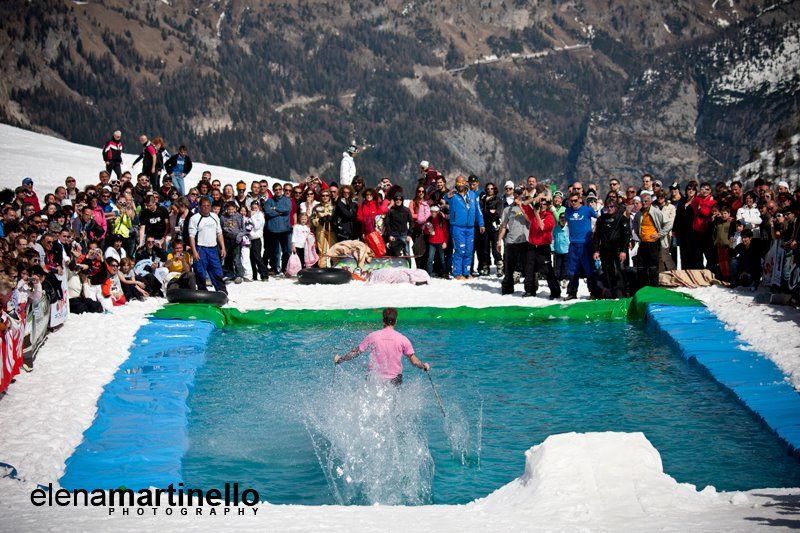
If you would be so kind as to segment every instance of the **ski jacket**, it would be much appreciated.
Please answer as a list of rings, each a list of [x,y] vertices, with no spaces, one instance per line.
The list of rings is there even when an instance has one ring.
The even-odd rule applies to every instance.
[[[122,161],[123,144],[121,140],[116,140],[112,138],[108,141],[106,143],[103,149],[103,158],[105,162],[116,163],[121,163]]]
[[[174,171],[185,176],[188,175],[192,168],[192,160],[188,155],[184,157],[179,154],[175,154],[167,160],[164,166],[167,173],[171,175]]]
[[[534,246],[551,245],[553,238],[553,231],[555,224],[554,216],[550,210],[540,211],[538,215],[542,218],[543,227],[539,227],[539,224],[535,217],[536,215],[534,208],[529,205],[523,204],[521,207],[528,216],[530,223],[528,238],[528,242]]]
[[[344,151],[340,166],[340,170],[339,185],[342,186],[351,184],[353,179],[356,174],[356,168],[353,157],[347,152]]]
[[[625,213],[618,210],[615,214],[604,213],[597,220],[593,237],[594,249],[602,252],[627,253],[631,236],[630,218]]]
[[[446,219],[442,215],[438,216],[430,216],[427,221],[431,226],[425,226],[424,233],[427,235],[429,244],[440,244],[447,243],[449,236]]]
[[[712,207],[717,203],[711,195],[704,198],[697,196],[691,201],[691,206],[694,211],[694,217],[692,223],[692,230],[701,233],[707,233],[710,227],[712,218],[711,215]]]
[[[350,240],[356,238],[355,231],[355,224],[357,219],[358,207],[356,203],[352,200],[346,200],[340,197],[336,202],[334,208],[334,226],[336,229],[337,237],[340,241],[345,240]]]
[[[290,216],[292,209],[292,203],[290,199],[284,195],[279,198],[271,197],[264,204],[264,215],[267,221],[266,226],[268,231],[274,233],[286,233],[291,231],[291,225]]]
[[[393,206],[387,213],[385,225],[385,233],[387,238],[392,236],[398,239],[403,239],[409,235],[413,224],[413,219],[410,210],[404,206]]]
[[[464,196],[456,192],[452,197],[444,196],[447,202],[450,210],[449,216],[450,226],[473,227],[477,226],[484,227],[484,219],[480,209],[477,195],[472,191],[468,191]]]
[[[503,200],[500,196],[496,195],[492,197],[484,196],[480,199],[480,203],[483,217],[487,230],[494,231],[498,231],[500,226],[500,221],[503,209]]]

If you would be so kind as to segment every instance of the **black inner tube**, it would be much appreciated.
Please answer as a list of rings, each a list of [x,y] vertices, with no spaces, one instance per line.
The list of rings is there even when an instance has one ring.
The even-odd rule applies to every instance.
[[[166,295],[167,300],[171,303],[202,303],[220,306],[227,304],[228,298],[226,294],[222,292],[174,288],[167,290]]]
[[[321,268],[317,269],[304,269],[297,273],[298,281],[302,284],[345,284],[350,282],[352,277],[349,271],[337,268]]]

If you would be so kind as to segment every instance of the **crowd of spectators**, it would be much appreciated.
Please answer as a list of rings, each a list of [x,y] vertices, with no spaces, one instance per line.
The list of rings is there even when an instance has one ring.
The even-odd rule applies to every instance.
[[[30,177],[0,199],[0,265],[4,307],[12,309],[44,297],[57,298],[65,285],[72,313],[108,311],[129,301],[164,295],[168,286],[226,291],[226,285],[284,276],[293,253],[307,267],[328,266],[334,258],[326,253],[335,242],[361,240],[379,253],[404,258],[435,277],[460,280],[493,275],[502,278],[501,292],[510,295],[524,278],[524,297],[537,295],[540,277],[547,281],[550,298],[575,299],[581,278],[586,280],[592,298],[628,296],[638,286],[658,284],[659,272],[676,269],[711,269],[717,278],[734,286],[759,287],[769,250],[797,256],[798,248],[800,190],[790,191],[787,182],[772,184],[757,179],[750,191],[737,182],[671,184],[667,187],[647,173],[638,184],[625,185],[613,177],[605,185],[602,199],[597,185],[575,182],[563,193],[529,175],[523,182],[483,180],[476,176],[458,176],[452,184],[427,161],[420,162],[417,184],[409,194],[387,177],[370,184],[361,175],[348,176],[346,186],[311,176],[297,183],[260,181],[225,183],[205,170],[194,188],[185,185],[193,164],[185,146],[170,156],[160,138],[140,137],[142,169],[136,176],[122,169],[122,134],[116,131],[101,151],[106,166],[93,181],[83,176],[81,187],[71,175],[54,191],[37,192]],[[346,168],[356,171],[351,159]]]

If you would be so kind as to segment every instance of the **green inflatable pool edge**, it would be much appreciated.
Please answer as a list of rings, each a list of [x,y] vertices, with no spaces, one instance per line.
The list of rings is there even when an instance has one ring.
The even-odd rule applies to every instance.
[[[618,319],[639,320],[644,319],[648,305],[655,304],[689,307],[704,306],[699,301],[689,295],[661,288],[645,287],[636,293],[634,297],[615,300],[599,300],[585,301],[568,304],[557,304],[540,307],[508,306],[479,308],[469,307],[444,308],[430,307],[411,307],[399,309],[399,319],[405,324],[454,321],[520,323],[559,319],[580,320],[614,320]],[[288,310],[284,309],[241,311],[235,308],[225,307],[221,308],[205,304],[168,304],[154,313],[152,319],[200,320],[213,323],[217,328],[258,325],[298,324],[380,323],[382,308],[321,310],[311,309]]]

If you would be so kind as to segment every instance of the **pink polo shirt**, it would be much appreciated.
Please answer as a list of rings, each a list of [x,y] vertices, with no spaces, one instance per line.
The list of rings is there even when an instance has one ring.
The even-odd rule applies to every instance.
[[[403,335],[392,328],[387,327],[371,333],[357,346],[361,352],[371,350],[369,370],[376,372],[383,378],[392,379],[402,373],[402,356],[409,356],[414,354],[413,348],[409,340]]]

